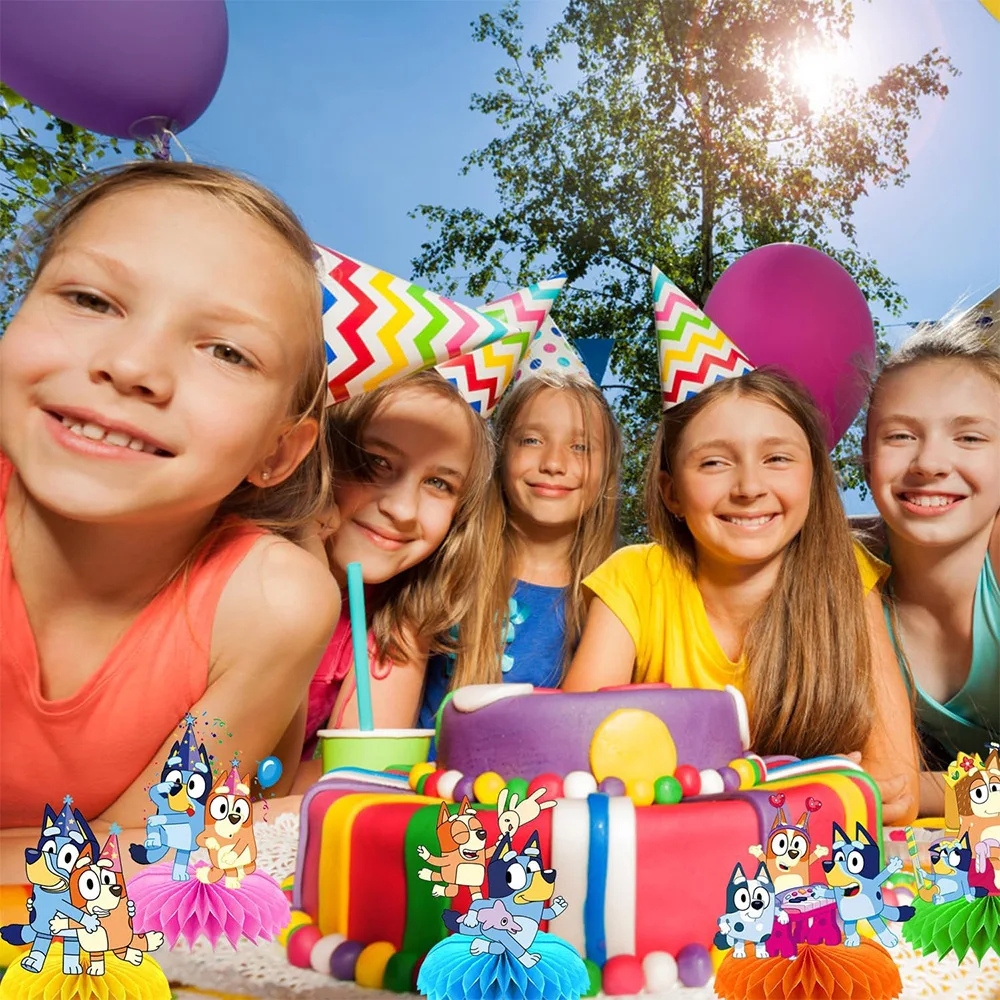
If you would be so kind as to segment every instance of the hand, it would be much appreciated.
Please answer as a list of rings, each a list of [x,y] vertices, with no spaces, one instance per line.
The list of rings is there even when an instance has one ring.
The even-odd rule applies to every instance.
[[[430,852],[424,845],[419,845],[416,849],[417,854],[421,860],[427,861],[430,856]]]
[[[776,914],[778,922],[783,925],[789,923],[789,916],[783,909],[779,909]]]
[[[226,869],[232,869],[238,867],[238,856],[234,848],[230,846],[226,846],[218,849],[218,857],[219,867]]]
[[[431,881],[433,873],[431,869],[426,867],[418,870],[418,879],[425,881]]]
[[[564,897],[560,896],[556,896],[551,902],[551,908],[557,917],[560,915],[566,910],[568,905]]]
[[[976,854],[975,869],[977,873],[984,873],[986,870],[991,846],[1000,847],[1000,842],[989,838],[978,842],[975,847],[975,856]]]
[[[913,800],[906,775],[897,775],[887,779],[876,781],[882,801],[882,816],[884,825],[891,826],[911,818],[915,813]]]
[[[49,922],[49,929],[52,934],[56,934],[68,928],[69,922],[67,918],[60,916],[54,916]]]
[[[724,934],[728,934],[730,927],[727,917],[722,916],[718,918],[718,924],[720,931]]]
[[[479,915],[478,910],[470,909],[463,918],[462,923],[465,926],[469,928],[475,928],[479,922]]]
[[[817,861],[818,860],[827,856],[830,852],[829,848],[822,846],[818,846],[814,849],[813,853]]]
[[[748,848],[748,853],[759,860],[764,860],[765,856],[766,856],[761,845],[753,845]]]
[[[901,870],[904,864],[903,860],[899,856],[894,856],[890,858],[886,867],[891,873],[895,873]]]
[[[98,918],[91,914],[84,914],[80,922],[84,930],[90,933],[96,933],[100,926],[100,922]]]
[[[214,837],[208,837],[205,841],[205,845],[208,849],[213,850],[218,850],[220,846],[218,840]]]

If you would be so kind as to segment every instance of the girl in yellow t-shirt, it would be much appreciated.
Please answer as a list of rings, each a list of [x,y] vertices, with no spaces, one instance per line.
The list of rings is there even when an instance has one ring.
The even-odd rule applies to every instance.
[[[809,757],[860,751],[863,766],[880,782],[886,823],[905,823],[916,816],[918,768],[913,730],[897,723],[910,715],[909,700],[895,663],[875,586],[885,568],[852,542],[826,446],[822,418],[808,394],[780,372],[753,369],[713,323],[708,330],[721,365],[737,374],[679,395],[673,355],[692,352],[670,335],[686,325],[674,315],[682,310],[711,322],[659,272],[653,271],[666,409],[651,454],[646,480],[646,510],[653,543],[620,549],[583,582],[592,596],[584,632],[563,688],[577,691],[636,682],[666,682],[679,687],[739,687],[748,698],[753,746],[758,753]]]

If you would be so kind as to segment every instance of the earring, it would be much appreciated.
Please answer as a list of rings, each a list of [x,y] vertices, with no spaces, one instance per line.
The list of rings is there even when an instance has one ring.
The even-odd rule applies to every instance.
[[[266,482],[270,477],[271,473],[267,470],[263,470],[261,474],[261,479]]]

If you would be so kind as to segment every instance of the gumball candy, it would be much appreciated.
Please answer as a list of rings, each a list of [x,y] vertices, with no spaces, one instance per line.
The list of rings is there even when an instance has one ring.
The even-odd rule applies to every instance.
[[[524,801],[528,796],[528,790],[529,786],[527,780],[522,778],[513,778],[508,781],[506,785],[508,792],[508,796],[515,795],[517,796],[518,801]]]
[[[419,780],[424,777],[432,773],[435,769],[435,765],[430,762],[419,762],[412,767],[410,771],[408,780],[410,788],[416,791]]]
[[[740,758],[730,762],[728,767],[734,771],[739,775],[741,781],[740,788],[745,789],[754,787],[757,782],[757,772],[752,763],[746,759]]]
[[[613,797],[619,797],[626,794],[626,786],[624,781],[617,777],[610,776],[603,779],[598,786],[598,791],[606,795]]]
[[[421,794],[428,797],[439,798],[438,784],[439,785],[440,777],[446,772],[438,769],[426,777],[423,784]]]
[[[608,959],[604,966],[602,975],[603,991],[607,996],[632,996],[641,992],[644,984],[643,965],[634,955],[619,955]]]
[[[468,798],[471,802],[475,802],[474,781],[473,776],[463,775],[456,783],[452,795],[453,801],[460,803],[464,798]]]
[[[658,778],[654,785],[654,801],[658,804],[675,804],[680,802],[683,797],[683,790],[679,781],[674,777],[669,775]]]
[[[397,993],[406,993],[415,992],[414,970],[418,963],[419,956],[415,953],[403,951],[393,954],[389,959],[383,974],[382,989]]]
[[[364,944],[358,941],[346,940],[335,949],[331,957],[330,964],[331,975],[335,978],[342,981],[350,981],[354,979],[357,960],[364,948]]]
[[[309,963],[311,968],[326,975],[330,975],[330,963],[333,952],[346,940],[344,935],[335,933],[320,938],[314,944],[310,953]]]
[[[677,964],[673,956],[665,952],[650,952],[642,959],[642,967],[646,993],[666,993],[675,986],[678,976]]]
[[[454,793],[456,785],[463,776],[462,773],[456,770],[445,770],[440,776],[437,781],[437,796],[443,799],[450,800],[454,800]]]
[[[725,790],[723,779],[719,772],[713,769],[706,769],[699,772],[700,782],[700,795],[707,795],[722,794]]]
[[[702,987],[708,982],[712,975],[713,969],[711,958],[707,950],[703,945],[696,943],[691,943],[682,948],[677,956],[678,975],[683,985],[691,987]]]
[[[297,910],[291,911],[289,923],[279,934],[277,939],[279,944],[285,946],[292,933],[304,925],[312,924],[313,920],[307,913]]]
[[[628,793],[635,806],[648,806],[652,804],[654,800],[654,786],[650,781],[643,779],[636,779],[628,788]]]
[[[561,776],[551,772],[537,776],[529,782],[528,788],[529,796],[541,788],[545,789],[544,799],[548,800],[559,799],[565,796],[563,780]]]
[[[366,946],[359,955],[356,963],[354,977],[358,986],[371,989],[381,989],[386,966],[396,950],[390,942],[376,942]]]
[[[289,963],[296,967],[306,969],[311,968],[311,953],[314,946],[322,937],[321,933],[316,925],[311,923],[298,927],[290,936],[287,943],[287,956]]]
[[[584,959],[584,963],[589,979],[589,985],[587,991],[582,995],[586,997],[593,997],[600,993],[602,989],[602,977],[601,970],[596,963],[589,959]]]
[[[573,771],[566,775],[563,784],[564,796],[568,799],[586,799],[589,795],[597,792],[597,782],[591,773],[586,771]]]
[[[741,778],[739,773],[731,767],[727,766],[719,769],[719,774],[723,782],[724,791],[732,793],[740,789],[741,782]]]
[[[487,805],[496,805],[501,791],[506,787],[506,783],[502,777],[495,772],[485,772],[476,778],[473,785],[474,794],[478,802]]]
[[[701,787],[701,780],[699,772],[693,767],[689,765],[683,764],[678,766],[674,773],[674,776],[680,784],[684,797],[687,798],[698,795]]]

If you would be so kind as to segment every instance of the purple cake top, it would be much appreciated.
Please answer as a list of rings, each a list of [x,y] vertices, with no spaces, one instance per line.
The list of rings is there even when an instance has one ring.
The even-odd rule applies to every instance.
[[[638,685],[585,693],[535,692],[530,684],[476,685],[459,689],[443,708],[438,745],[438,766],[474,776],[492,770],[506,779],[521,777],[528,779],[550,771],[564,776],[571,771],[590,771],[590,749],[593,735],[600,724],[617,710],[627,708],[645,710],[662,720],[676,745],[678,763],[689,764],[700,770],[721,768],[745,753],[749,747],[747,711],[742,695],[734,688],[718,691],[672,688],[666,685]]]

